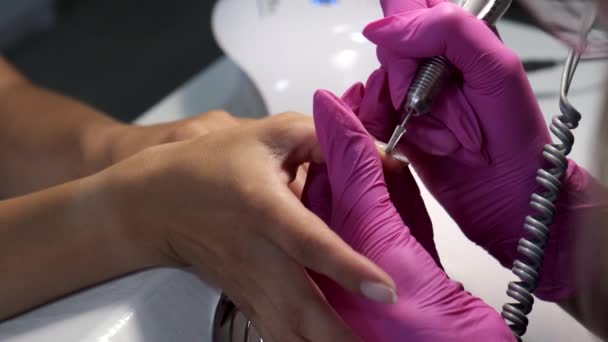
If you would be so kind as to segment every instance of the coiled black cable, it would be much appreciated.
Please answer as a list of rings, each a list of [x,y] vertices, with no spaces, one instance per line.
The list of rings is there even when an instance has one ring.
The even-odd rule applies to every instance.
[[[525,218],[524,229],[530,236],[520,239],[517,250],[522,257],[513,264],[512,272],[518,277],[520,281],[511,281],[508,286],[507,295],[515,300],[515,303],[508,303],[504,305],[501,315],[508,322],[511,329],[519,341],[527,330],[528,320],[527,315],[531,312],[534,302],[533,293],[537,289],[544,258],[544,249],[549,239],[550,229],[555,213],[555,205],[560,195],[561,181],[567,171],[568,165],[567,156],[571,151],[574,141],[574,137],[571,131],[577,127],[581,118],[580,114],[569,101],[567,97],[573,76],[580,59],[580,54],[572,50],[567,58],[562,76],[560,95],[560,108],[561,114],[553,118],[550,126],[550,130],[560,142],[546,145],[542,153],[544,158],[553,167],[537,170],[536,182],[545,190],[539,193],[534,193],[531,197],[530,206],[538,213]]]

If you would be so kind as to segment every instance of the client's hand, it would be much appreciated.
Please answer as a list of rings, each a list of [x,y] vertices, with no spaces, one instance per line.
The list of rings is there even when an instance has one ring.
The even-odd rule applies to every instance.
[[[313,270],[334,280],[360,296],[373,295],[372,299],[388,302],[395,290],[393,282],[387,274],[365,257],[355,252],[320,219],[304,207],[300,201],[286,186],[295,178],[297,167],[305,162],[322,160],[312,120],[308,116],[291,113],[271,117],[222,131],[213,132],[196,139],[150,147],[94,176],[99,202],[113,210],[102,216],[115,220],[108,225],[124,233],[128,252],[136,260],[144,260],[146,265],[191,265],[209,281],[222,289],[253,322],[265,341],[356,341],[356,337],[324,300],[305,270]],[[370,287],[384,290],[385,295],[367,291]]]
[[[316,277],[317,283],[329,301],[345,321],[366,341],[513,341],[514,337],[497,312],[464,290],[460,284],[449,279],[426,249],[417,241],[391,201],[382,170],[382,162],[371,137],[354,113],[360,105],[362,87],[356,86],[348,92],[343,101],[328,92],[320,91],[314,97],[314,116],[316,128],[326,165],[312,164],[303,195],[303,202],[356,250],[369,258],[391,275],[396,282],[399,297],[394,305],[379,305],[355,295],[351,295],[329,279],[321,276]],[[430,224],[415,183],[404,182],[399,191],[406,193],[411,190],[411,208],[416,208],[418,212],[400,213],[409,218],[413,225],[420,224],[430,231]],[[370,294],[376,290],[373,286],[365,289]],[[400,206],[407,206],[402,196]],[[433,255],[434,247],[427,245]]]

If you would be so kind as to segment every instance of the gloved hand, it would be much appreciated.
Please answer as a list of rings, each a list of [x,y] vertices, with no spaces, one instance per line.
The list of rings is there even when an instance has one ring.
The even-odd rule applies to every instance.
[[[391,201],[383,173],[380,156],[370,136],[354,113],[362,107],[361,99],[363,86],[357,85],[345,95],[344,102],[325,90],[317,92],[314,99],[314,117],[316,130],[326,164],[311,164],[303,195],[304,204],[319,216],[339,235],[356,250],[369,258],[390,274],[395,281],[399,297],[395,304],[376,305],[368,300],[351,295],[326,278],[315,277],[318,285],[330,303],[347,323],[366,341],[380,342],[385,341],[513,341],[514,337],[497,312],[478,299],[465,292],[460,284],[449,279],[429,254],[415,238]],[[412,224],[430,228],[430,224],[415,182],[403,182],[401,192],[411,196],[410,207],[420,211],[400,214],[409,217]],[[400,201],[404,204],[405,197],[401,196]],[[374,287],[366,291],[374,292]]]
[[[467,237],[484,248],[504,266],[510,268],[518,256],[517,241],[526,234],[523,229],[525,215],[535,214],[529,207],[530,194],[541,190],[535,180],[537,169],[547,166],[541,155],[544,145],[551,142],[547,127],[517,54],[507,48],[486,24],[454,5],[443,0],[382,0],[385,18],[369,24],[363,34],[378,47],[377,52],[382,66],[377,73],[388,73],[388,82],[377,82],[367,86],[379,88],[366,93],[389,93],[393,108],[400,108],[421,61],[426,58],[441,55],[447,57],[457,71],[436,102],[430,115],[411,119],[400,148],[407,155],[426,186],[459,225]],[[602,187],[585,171],[570,160],[546,253],[537,296],[546,300],[557,301],[571,297],[576,292],[573,262],[577,221],[600,204],[591,194]],[[390,122],[390,131],[379,129],[374,135],[385,142],[404,113],[393,110],[392,115],[384,116],[386,112],[371,113],[361,119],[368,128],[379,122]]]

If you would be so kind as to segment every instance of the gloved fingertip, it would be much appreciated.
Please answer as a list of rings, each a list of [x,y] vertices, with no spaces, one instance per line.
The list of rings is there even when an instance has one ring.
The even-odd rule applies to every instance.
[[[367,138],[369,135],[359,120],[352,111],[343,101],[327,90],[319,90],[314,94],[313,105],[313,117],[318,139],[326,160],[333,157],[327,154],[335,147],[353,142],[353,133],[359,134]],[[371,148],[374,148],[371,138],[369,141]]]
[[[373,43],[377,45],[387,37],[387,34],[390,35],[390,30],[386,30],[397,20],[395,16],[390,16],[374,21],[366,25],[362,32],[365,37]]]
[[[325,102],[327,98],[331,98],[331,94],[332,95],[330,91],[323,89],[317,89],[313,95],[313,106],[314,106],[322,102]]]
[[[347,110],[343,107],[347,107],[342,100],[337,97],[331,92],[327,90],[322,89],[315,91],[313,98],[313,116],[316,124],[318,120],[326,121],[331,115],[327,112],[334,112],[338,111]]]
[[[365,90],[364,84],[361,82],[356,82],[347,89],[344,93],[342,97],[343,101],[344,100],[348,98],[362,98],[364,93],[364,88]]]
[[[347,106],[349,106],[353,112],[358,113],[364,96],[365,87],[361,82],[357,82],[347,89],[341,98]]]
[[[372,89],[374,97],[376,98],[378,97],[385,82],[387,78],[387,71],[382,68],[380,68],[373,71],[368,78],[365,87],[367,89]]]

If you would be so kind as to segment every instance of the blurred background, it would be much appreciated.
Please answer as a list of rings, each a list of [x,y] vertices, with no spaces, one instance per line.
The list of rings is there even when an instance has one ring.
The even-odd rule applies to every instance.
[[[3,0],[0,6],[0,50],[15,66],[36,83],[79,99],[92,105],[123,121],[132,121],[223,54],[212,37],[210,19],[215,0],[178,0],[174,1],[148,0]],[[506,17],[511,20],[530,22],[528,18],[518,5],[514,4]]]
[[[222,54],[213,40],[210,21],[214,0],[179,0],[173,1],[151,0],[3,0],[0,5],[0,51],[34,82],[82,100],[124,121],[131,121]]]

